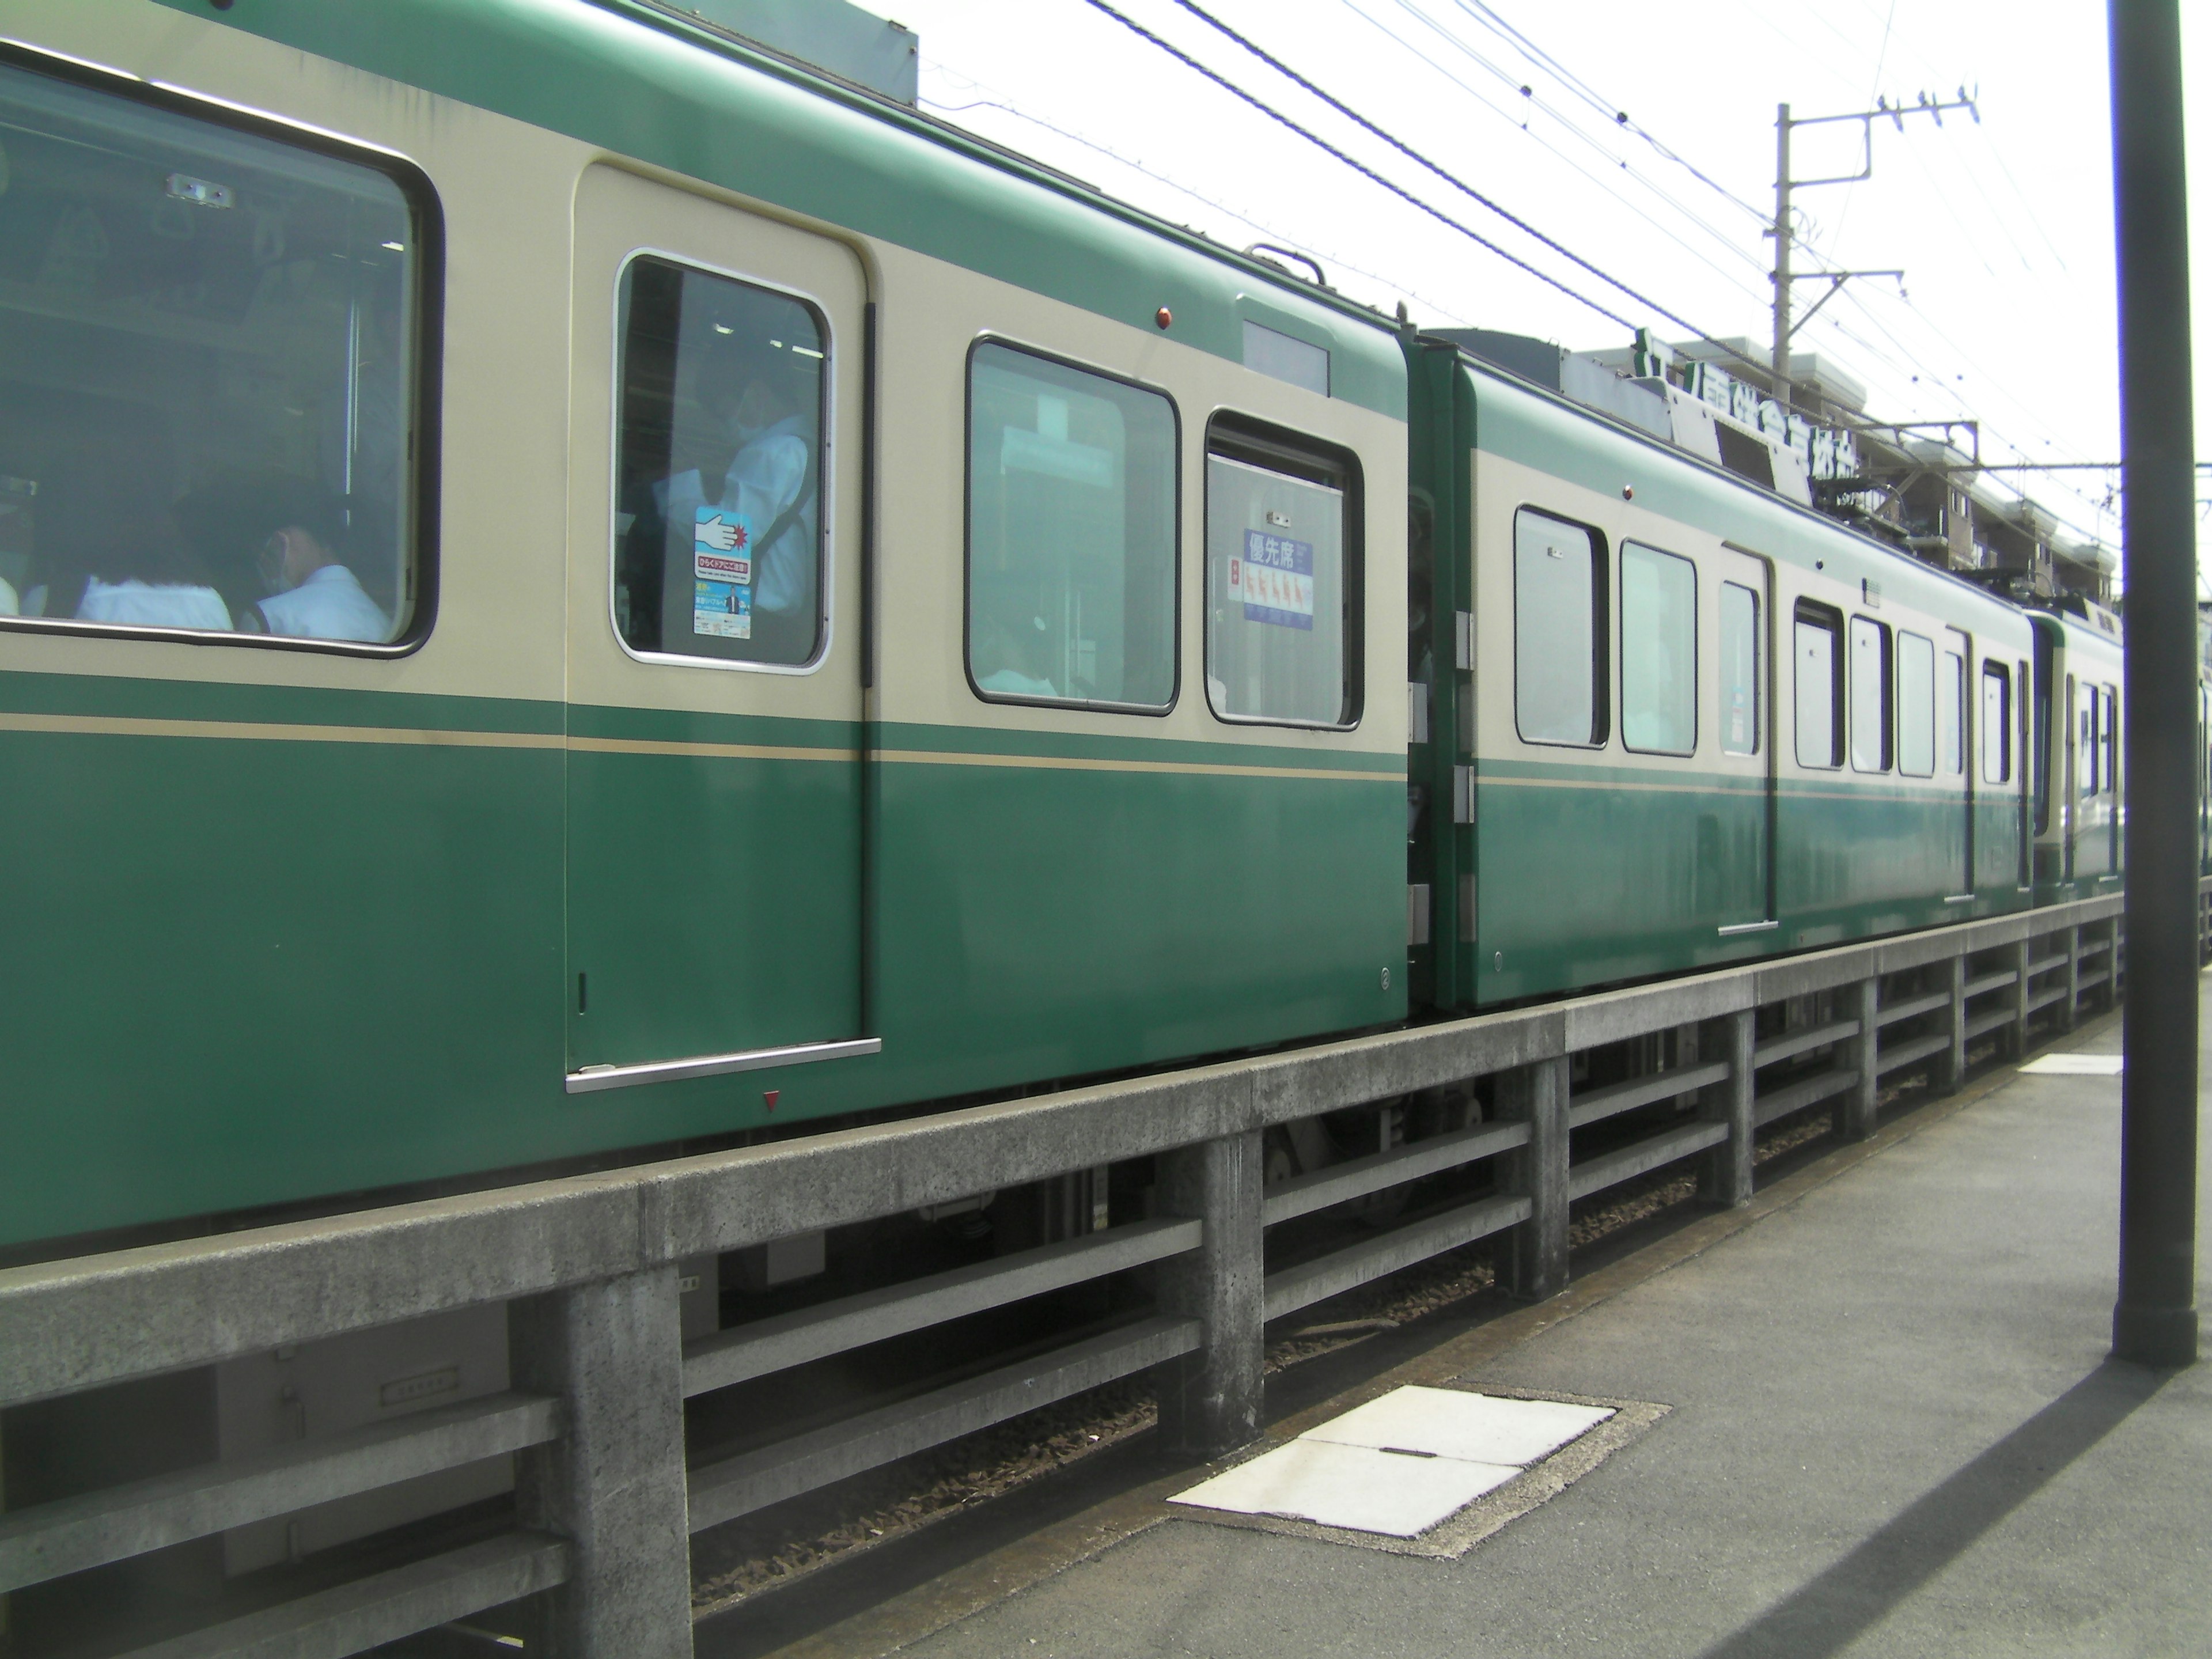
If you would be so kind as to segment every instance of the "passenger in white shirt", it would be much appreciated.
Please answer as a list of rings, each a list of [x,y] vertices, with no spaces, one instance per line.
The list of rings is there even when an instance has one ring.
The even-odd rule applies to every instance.
[[[348,567],[337,562],[312,533],[295,525],[274,532],[264,551],[263,566],[274,592],[254,605],[270,634],[296,638],[383,642],[390,637],[392,621],[368,594]]]
[[[699,399],[736,447],[711,497],[698,466],[678,472],[653,489],[674,557],[663,649],[683,652],[687,625],[694,627],[687,576],[696,537],[711,548],[751,559],[750,655],[758,660],[799,664],[812,656],[818,632],[817,563],[818,488],[812,453],[819,421],[819,380],[790,349],[757,341],[731,344],[706,365],[700,379]],[[723,510],[719,522],[702,523],[702,508]],[[741,526],[747,544],[737,545]]]

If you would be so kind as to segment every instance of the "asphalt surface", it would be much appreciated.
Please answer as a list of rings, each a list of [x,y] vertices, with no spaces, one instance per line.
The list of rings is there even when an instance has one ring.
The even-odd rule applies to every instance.
[[[1656,1402],[1673,1408],[1657,1425],[1564,1492],[1454,1560],[1425,1559],[1176,1518],[1153,1526],[901,1650],[929,1659],[1149,1655],[1295,1659],[1301,1656],[1706,1656],[1717,1659],[2212,1653],[2212,1365],[2157,1374],[2107,1361],[2116,1263],[2119,1079],[2021,1076],[1694,1255],[1488,1359],[1460,1382]],[[2117,1050],[2113,1021],[2077,1046]]]

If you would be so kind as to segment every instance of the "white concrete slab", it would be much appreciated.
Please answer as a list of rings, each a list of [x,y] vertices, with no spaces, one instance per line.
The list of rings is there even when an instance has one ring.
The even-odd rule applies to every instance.
[[[2023,1075],[2063,1076],[2119,1076],[2124,1071],[2124,1055],[2117,1054],[2070,1052],[2047,1054],[2018,1068]]]
[[[1403,1386],[1310,1431],[1301,1438],[1379,1449],[1399,1449],[1472,1462],[1524,1466],[1542,1458],[1614,1413],[1609,1409],[1545,1401],[1497,1397],[1462,1390]]]
[[[1243,1514],[1286,1516],[1340,1528],[1409,1538],[1428,1530],[1466,1505],[1523,1473],[1518,1466],[1385,1451],[1302,1437],[1176,1495],[1172,1503]]]

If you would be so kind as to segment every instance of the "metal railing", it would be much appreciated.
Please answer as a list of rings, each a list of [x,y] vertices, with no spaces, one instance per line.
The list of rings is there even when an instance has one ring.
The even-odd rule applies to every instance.
[[[1154,1374],[1164,1432],[1192,1451],[1216,1454],[1258,1432],[1263,1324],[1436,1254],[1495,1235],[1499,1282],[1531,1298],[1565,1285],[1571,1204],[1652,1171],[1689,1162],[1710,1203],[1748,1201],[1759,1127],[1824,1104],[1846,1137],[1872,1133],[1881,1079],[1923,1063],[1947,1089],[1965,1076],[1969,1044],[1993,1032],[2016,1054],[2039,1012],[2069,1026],[2086,998],[2109,1006],[2121,963],[2118,895],[1553,1003],[741,1150],[0,1272],[0,1407],[462,1309],[507,1304],[509,1391],[289,1447],[0,1514],[0,1593],[495,1456],[515,1460],[515,1521],[507,1532],[141,1650],[166,1659],[235,1650],[344,1655],[535,1595],[550,1651],[647,1659],[690,1652],[689,1534],[1137,1371]],[[1150,1218],[684,1341],[678,1315],[679,1262],[1146,1156],[1158,1160]],[[1138,1267],[1152,1280],[1152,1311],[1042,1355],[718,1462],[685,1467],[685,1400],[971,1314]],[[1269,1185],[1262,1180],[1263,1136],[1276,1125],[1487,1078],[1490,1119]],[[1316,1258],[1267,1271],[1267,1229],[1304,1215],[1486,1162],[1490,1189]],[[1671,1032],[1674,1065],[1576,1088],[1575,1057]],[[1603,1125],[1599,1144],[1577,1153],[1577,1133]]]

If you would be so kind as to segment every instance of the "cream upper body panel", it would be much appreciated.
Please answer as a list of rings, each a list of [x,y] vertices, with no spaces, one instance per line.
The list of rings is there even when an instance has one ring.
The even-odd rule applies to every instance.
[[[958,267],[882,244],[872,250],[884,273],[878,326],[880,414],[877,716],[887,722],[979,726],[988,730],[1236,743],[1306,750],[1403,751],[1406,739],[1402,665],[1405,637],[1404,425],[1358,406],[1297,388],[1175,341],[1172,330],[1147,333]],[[1037,352],[1167,394],[1178,422],[1178,694],[1165,715],[988,702],[969,686],[964,665],[969,353],[982,339]],[[1209,710],[1205,690],[1205,464],[1208,420],[1219,410],[1251,416],[1355,452],[1364,472],[1364,710],[1353,731],[1322,731],[1222,721]]]

